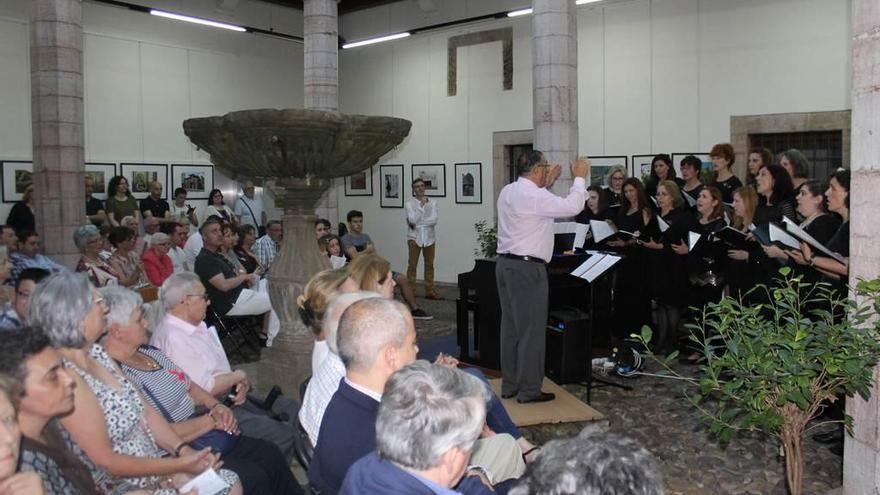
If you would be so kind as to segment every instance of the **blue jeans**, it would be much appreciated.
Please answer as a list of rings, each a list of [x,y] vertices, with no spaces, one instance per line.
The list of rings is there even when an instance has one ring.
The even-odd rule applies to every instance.
[[[460,370],[476,377],[484,383],[489,391],[491,397],[487,405],[487,410],[486,421],[490,429],[497,433],[505,433],[509,434],[515,439],[520,439],[522,435],[512,420],[499,399],[491,389],[485,376],[478,368],[467,367],[469,368],[460,368]]]

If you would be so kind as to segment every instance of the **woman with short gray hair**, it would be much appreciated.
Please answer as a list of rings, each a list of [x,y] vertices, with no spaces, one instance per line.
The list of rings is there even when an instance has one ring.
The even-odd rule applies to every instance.
[[[144,405],[136,389],[97,341],[105,331],[105,317],[108,309],[101,294],[91,286],[86,276],[80,273],[57,273],[38,284],[30,299],[28,314],[28,322],[44,329],[53,346],[59,350],[75,382],[74,393],[75,410],[60,420],[60,424],[69,434],[69,445],[74,453],[82,457],[90,469],[95,483],[103,492],[114,493],[140,489],[158,490],[162,493],[177,493],[170,488],[180,487],[192,477],[215,465],[218,459],[207,449],[196,451],[188,447],[157,412]],[[240,484],[236,483],[228,493],[241,494]],[[165,481],[172,477],[170,485]],[[169,453],[173,457],[162,457]]]
[[[174,270],[173,263],[168,253],[171,247],[170,237],[167,234],[159,232],[151,236],[149,243],[149,247],[145,252],[142,258],[145,273],[147,278],[153,286],[160,287],[165,280],[172,274]]]
[[[73,235],[74,242],[81,254],[81,257],[76,267],[76,271],[86,273],[94,286],[99,287],[118,284],[118,275],[115,270],[100,256],[103,239],[97,227],[91,224],[87,224],[77,228]]]

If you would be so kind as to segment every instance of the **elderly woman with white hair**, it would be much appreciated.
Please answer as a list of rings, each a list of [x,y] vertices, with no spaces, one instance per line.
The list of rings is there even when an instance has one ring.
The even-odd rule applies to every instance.
[[[107,308],[102,296],[89,282],[85,275],[77,273],[60,273],[49,277],[38,285],[31,297],[28,310],[28,321],[33,325],[43,327],[52,344],[60,352],[75,381],[73,412],[59,420],[68,435],[70,448],[85,461],[98,488],[107,493],[118,493],[138,489],[156,490],[165,493],[172,493],[192,477],[218,464],[218,458],[207,449],[197,451],[188,446],[153,407],[145,407],[140,395],[115,362],[96,341],[104,334]],[[231,494],[241,494],[241,486],[236,480],[229,490]]]
[[[160,287],[162,284],[174,271],[173,263],[168,253],[171,247],[170,237],[167,234],[160,232],[152,235],[149,241],[149,246],[142,257],[143,266],[147,278],[153,286]]]
[[[103,243],[103,239],[97,227],[91,224],[78,227],[73,235],[74,242],[81,255],[80,259],[76,267],[76,272],[85,272],[94,286],[99,287],[118,284],[119,276],[116,272],[100,255]]]
[[[368,493],[403,493],[415,495],[431,495],[441,493],[481,494],[494,492],[482,469],[476,466],[468,468],[472,450],[485,422],[488,394],[486,388],[478,379],[459,370],[422,361],[417,361],[394,373],[386,384],[376,419],[376,450],[356,462],[350,467],[340,490],[340,495]]]
[[[160,350],[148,345],[147,325],[139,293],[120,287],[108,287],[100,290],[108,307],[107,332],[101,342],[108,355],[118,362],[129,379],[137,385],[150,405],[162,414],[176,433],[193,447],[200,448],[208,447],[222,455],[225,468],[237,474],[246,493],[275,493],[294,494],[301,493],[301,489],[292,475],[283,456],[277,447],[268,441],[240,435],[237,422],[232,411],[191,380],[188,375]]]

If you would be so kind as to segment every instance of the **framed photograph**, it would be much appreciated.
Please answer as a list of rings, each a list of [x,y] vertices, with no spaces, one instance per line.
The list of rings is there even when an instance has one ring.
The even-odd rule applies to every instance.
[[[688,155],[692,155],[700,159],[702,166],[700,177],[704,184],[708,184],[712,172],[714,167],[711,159],[708,153],[673,153],[672,156],[674,167],[676,171],[677,177],[681,177],[680,161]]]
[[[481,163],[457,163],[454,165],[455,179],[455,202],[458,204],[482,204],[482,186]]]
[[[345,196],[373,196],[372,166],[367,169],[352,175],[345,177],[345,188],[344,192]]]
[[[33,185],[33,165],[31,161],[2,161],[3,203],[12,203],[22,201],[24,197],[24,193],[28,186]]]
[[[174,164],[171,167],[172,179],[172,189],[166,193],[166,197],[173,198],[173,191],[180,187],[184,188],[187,192],[187,199],[208,199],[209,192],[214,188],[214,169],[213,165],[196,165]]]
[[[391,165],[380,165],[380,207],[385,208],[403,208],[404,202],[404,196],[403,192],[404,182],[404,166],[401,164],[393,164]]]
[[[142,199],[149,196],[149,184],[154,181],[159,181],[163,187],[162,199],[167,199],[169,196],[167,174],[167,164],[146,164],[124,163],[121,166],[121,171],[120,175],[124,176],[128,181],[130,190],[133,196],[137,199]]]
[[[419,178],[425,182],[426,188],[426,196],[437,197],[446,197],[445,170],[445,164],[413,164],[411,169],[412,175],[412,180]]]
[[[644,184],[650,176],[652,161],[655,155],[632,155],[629,176],[639,178]]]
[[[627,174],[629,172],[628,165],[628,160],[627,156],[590,156],[591,168],[590,172],[589,185],[597,185],[602,186],[606,185],[606,177],[610,169],[615,166],[621,166]]]
[[[91,177],[94,184],[94,188],[92,196],[101,200],[106,200],[109,181],[116,175],[116,163],[85,163],[85,177]]]

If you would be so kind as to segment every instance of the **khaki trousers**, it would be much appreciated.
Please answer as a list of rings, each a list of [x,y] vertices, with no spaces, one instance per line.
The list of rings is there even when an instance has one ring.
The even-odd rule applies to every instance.
[[[428,295],[434,292],[434,269],[435,243],[428,246],[420,247],[413,239],[408,239],[409,256],[407,270],[407,277],[411,284],[415,284],[418,263],[420,252],[424,252],[424,270],[425,292]]]

